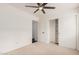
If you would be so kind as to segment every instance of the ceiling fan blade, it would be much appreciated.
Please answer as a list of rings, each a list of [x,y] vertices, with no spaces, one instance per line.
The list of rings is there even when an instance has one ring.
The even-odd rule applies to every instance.
[[[38,8],[38,6],[24,6],[27,7]]]
[[[43,10],[42,8],[42,12],[45,14],[44,8]]]
[[[39,6],[42,4],[38,3],[36,4]]]
[[[35,13],[40,9],[38,9],[33,12]]]
[[[48,3],[43,3],[42,6],[44,6]]]
[[[44,9],[55,9],[57,7],[44,7]]]

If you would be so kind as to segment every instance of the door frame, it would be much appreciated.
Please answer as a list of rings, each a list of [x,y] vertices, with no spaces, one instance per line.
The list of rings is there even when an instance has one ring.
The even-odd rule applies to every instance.
[[[51,44],[51,40],[50,36],[51,38],[50,29],[50,21],[55,21],[55,42],[52,42],[58,45],[59,44],[59,40],[58,39],[59,35],[58,34],[59,30],[58,27],[59,29],[58,23],[58,19],[53,19],[49,20],[49,41]]]
[[[37,32],[36,35],[35,40],[38,41],[38,21],[32,20],[32,40],[33,38],[33,25],[35,25],[37,28],[35,32]],[[33,24],[34,22],[35,24]]]

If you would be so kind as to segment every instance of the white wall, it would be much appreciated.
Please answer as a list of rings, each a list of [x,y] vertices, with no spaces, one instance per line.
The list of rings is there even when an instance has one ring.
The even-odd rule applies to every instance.
[[[59,38],[58,37],[59,41],[58,39],[59,43],[59,46],[67,47],[68,48],[76,49],[76,19],[75,14],[76,16],[76,11],[74,10],[70,10],[68,11],[57,13],[56,12],[57,17],[55,18],[58,18],[59,22],[58,20],[59,24],[58,22],[59,28],[58,27],[59,30],[59,34],[58,32]],[[51,18],[52,18],[52,17],[51,16]]]
[[[76,47],[78,51],[79,49],[79,15],[77,13],[76,18],[76,44],[77,46]]]
[[[48,20],[46,17],[47,16],[42,15],[39,17],[38,30],[38,38],[39,42],[48,43],[49,42],[48,37],[49,39],[48,34],[48,23],[49,25]],[[42,33],[43,32],[45,33]]]
[[[9,51],[15,49],[19,48],[32,43],[32,20],[36,19],[34,20],[38,19],[37,18],[31,14],[30,14],[27,12],[22,11],[18,9],[8,5],[9,4],[0,4],[0,53],[4,53]]]
[[[40,34],[40,37],[42,41],[46,42],[50,42],[50,28],[49,30],[50,26],[49,28],[50,24],[49,26],[49,21],[50,19],[54,20],[52,19],[57,19],[58,17],[59,23],[58,22],[59,27],[58,30],[59,28],[59,34],[58,32],[59,38],[58,37],[59,41],[59,46],[61,46],[69,48],[76,49],[76,17],[75,19],[76,12],[73,10],[68,10],[70,11],[57,12],[59,13],[55,12],[57,13],[52,12],[54,13],[52,14],[51,13],[49,17],[49,13],[48,15],[43,16],[41,20],[39,20],[41,24],[40,27],[40,32],[39,30]],[[42,32],[45,31],[45,34],[40,33]],[[54,14],[55,15],[53,18],[53,15]]]
[[[77,27],[76,28],[77,30],[76,32],[77,34],[76,38],[77,37],[76,39],[78,40],[75,42],[77,42],[76,46],[77,44],[77,50],[79,50],[79,11],[77,11],[76,20],[77,25],[76,23]],[[78,10],[79,10],[79,9],[78,8]]]
[[[65,47],[69,48],[76,49],[76,21],[75,12],[71,11],[65,13],[63,13],[59,19],[59,45]]]
[[[49,21],[50,27],[50,42],[54,42],[55,44],[55,20],[51,20]]]

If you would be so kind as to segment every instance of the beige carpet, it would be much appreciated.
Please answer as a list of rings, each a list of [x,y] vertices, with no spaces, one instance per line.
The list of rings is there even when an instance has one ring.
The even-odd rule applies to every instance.
[[[60,47],[54,44],[49,44],[39,43],[35,43],[30,45],[14,50],[4,54],[9,55],[79,55],[79,52],[75,50],[66,48]]]

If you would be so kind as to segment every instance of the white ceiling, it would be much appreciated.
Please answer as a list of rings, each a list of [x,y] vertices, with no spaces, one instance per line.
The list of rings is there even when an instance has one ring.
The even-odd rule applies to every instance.
[[[51,6],[52,7],[53,6],[57,8],[55,9],[45,9],[46,14],[48,14],[55,11],[56,12],[60,12],[69,10],[78,8],[79,3],[78,5],[78,3],[49,3],[45,6]],[[38,4],[34,3],[12,3],[8,4],[10,5],[17,8],[26,12],[27,10],[29,13],[33,13],[36,9],[37,8],[33,8],[25,7],[25,5],[31,5],[36,6]],[[44,14],[40,11],[39,11],[36,13],[34,14],[38,16],[40,15],[42,15]]]

